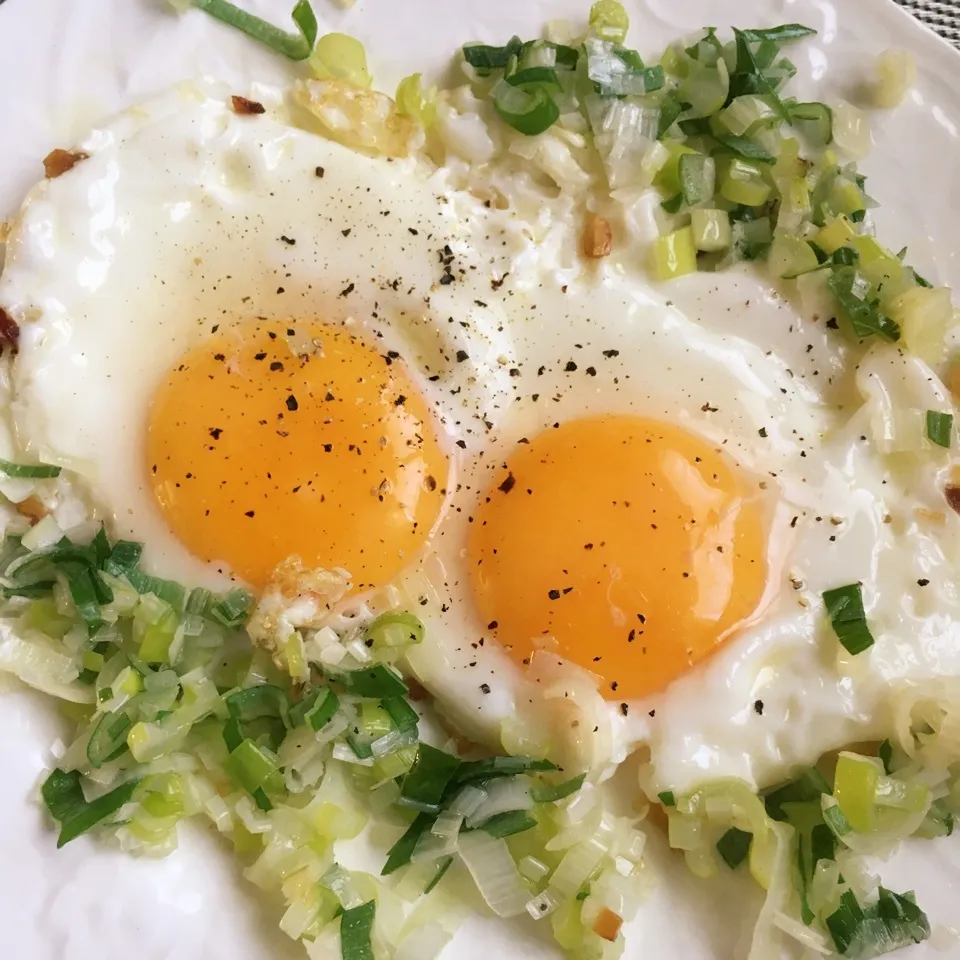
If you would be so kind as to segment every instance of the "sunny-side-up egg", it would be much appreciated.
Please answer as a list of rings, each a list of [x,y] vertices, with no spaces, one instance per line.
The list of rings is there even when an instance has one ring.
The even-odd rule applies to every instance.
[[[11,235],[0,303],[21,326],[12,411],[21,454],[75,470],[114,535],[142,540],[150,572],[216,588],[237,579],[259,589],[277,565],[295,555],[309,568],[348,570],[353,589],[336,613],[343,618],[386,602],[414,605],[428,630],[408,663],[462,733],[514,751],[549,751],[580,767],[607,770],[641,742],[650,746],[655,782],[680,788],[708,777],[735,775],[765,783],[874,728],[875,706],[896,677],[950,666],[929,637],[929,601],[901,602],[920,562],[948,621],[957,603],[948,558],[904,511],[936,493],[901,477],[894,488],[880,452],[861,440],[885,400],[879,385],[920,376],[899,354],[877,353],[860,372],[841,375],[842,360],[825,324],[807,328],[780,302],[753,291],[762,313],[734,310],[743,291],[703,292],[678,305],[650,287],[635,263],[612,262],[561,286],[541,230],[446,187],[414,162],[362,156],[289,124],[279,98],[265,115],[237,115],[226,90],[190,84],[129,112],[81,145],[88,158],[32,191]],[[819,590],[863,579],[871,609],[882,607],[880,642],[867,660],[838,664],[836,640],[824,635]]]

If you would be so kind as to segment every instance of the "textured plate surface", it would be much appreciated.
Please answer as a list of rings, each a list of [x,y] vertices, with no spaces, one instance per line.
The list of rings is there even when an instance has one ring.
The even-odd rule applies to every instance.
[[[163,862],[135,861],[83,839],[60,851],[33,797],[52,742],[65,733],[50,702],[12,688],[0,697],[0,768],[3,772],[0,811],[0,948],[11,960],[97,960],[284,960],[305,955],[276,931],[277,912],[242,881],[229,855],[212,836],[184,830],[179,851]],[[626,0],[633,15],[631,42],[646,53],[706,23],[756,26],[796,20],[816,27],[821,34],[798,50],[799,86],[817,98],[851,97],[877,51],[893,45],[910,47],[918,55],[920,80],[904,107],[875,121],[876,152],[862,165],[882,206],[877,217],[879,235],[911,248],[911,259],[930,280],[960,288],[960,234],[956,229],[960,184],[955,172],[960,100],[955,80],[960,62],[947,44],[885,0]],[[66,146],[108,114],[181,79],[206,73],[226,80],[245,93],[255,81],[278,82],[288,75],[286,64],[197,12],[179,20],[158,0],[11,0],[0,7],[0,90],[0,217],[12,213],[28,186],[41,175],[40,159],[55,146]],[[366,42],[379,87],[390,91],[402,75],[416,69],[442,74],[454,49],[467,39],[501,41],[513,34],[534,35],[547,18],[584,16],[590,0],[461,0],[361,1],[347,13],[315,0],[324,28],[348,31]],[[662,864],[662,884],[629,933],[628,957],[699,959],[738,957],[758,903],[756,893],[740,881],[707,885],[692,879],[673,859]],[[960,895],[960,850],[956,840],[916,845],[879,869],[897,889],[915,887],[934,924],[957,925],[956,904]],[[477,917],[464,924],[447,958],[555,958],[527,924],[508,925]],[[289,14],[291,0],[251,0],[245,5],[279,23]],[[928,944],[905,954],[913,960],[960,955],[960,945],[936,953]],[[661,864],[664,852],[653,850],[651,860]]]

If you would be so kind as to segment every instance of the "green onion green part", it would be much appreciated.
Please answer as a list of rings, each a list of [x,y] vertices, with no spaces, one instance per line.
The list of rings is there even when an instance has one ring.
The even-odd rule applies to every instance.
[[[952,414],[929,410],[926,413],[926,435],[931,442],[943,448],[949,448],[951,444],[953,423],[954,419]]]
[[[245,33],[252,38],[288,58],[295,61],[306,60],[310,55],[317,40],[318,28],[316,17],[309,0],[299,0],[292,12],[292,18],[298,30],[297,34],[288,33],[260,18],[243,10],[227,0],[193,0],[193,5],[225,23]]]
[[[823,597],[826,611],[837,637],[848,652],[854,655],[862,653],[875,643],[867,623],[862,601],[862,585],[858,583],[825,591]]]

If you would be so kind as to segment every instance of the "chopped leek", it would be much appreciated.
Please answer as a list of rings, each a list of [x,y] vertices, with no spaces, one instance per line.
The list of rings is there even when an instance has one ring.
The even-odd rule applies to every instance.
[[[692,228],[684,227],[655,241],[652,251],[654,277],[659,280],[669,280],[697,271],[697,249]]]
[[[309,0],[299,0],[291,13],[298,30],[298,34],[290,34],[245,11],[226,0],[192,0],[192,5],[231,26],[245,33],[252,38],[292,60],[304,60],[309,57],[316,41],[318,30],[317,20]]]
[[[376,901],[370,901],[360,906],[344,910],[340,920],[341,943],[341,960],[375,960],[371,940],[371,936],[376,909]]]
[[[953,422],[953,414],[929,410],[926,413],[926,435],[931,442],[946,449],[951,446]]]
[[[497,814],[483,822],[479,828],[491,836],[498,838],[506,838],[537,827],[538,821],[529,811],[519,810],[505,812]]]
[[[374,667],[337,674],[333,676],[336,681],[343,684],[350,692],[358,696],[378,699],[407,696],[408,688],[398,673],[385,664],[378,664]]]
[[[500,117],[515,130],[527,136],[534,136],[544,132],[559,118],[559,109],[547,90],[538,85],[532,85],[525,88],[514,86],[502,79],[493,90],[494,106]]]
[[[724,861],[731,869],[735,869],[747,859],[753,835],[736,827],[730,827],[716,843],[717,850]]]
[[[858,583],[825,591],[823,597],[826,612],[838,638],[848,652],[855,655],[863,652],[875,643],[867,623],[862,600],[862,585]]]
[[[515,36],[504,46],[498,47],[477,43],[463,45],[462,52],[465,61],[483,75],[487,74],[493,70],[506,68],[513,57],[515,57],[521,52],[522,44],[519,38]]]
[[[133,725],[131,710],[136,704],[135,700],[129,702],[127,707],[115,713],[106,713],[102,714],[91,732],[86,751],[88,760],[94,769],[118,757],[127,750],[127,736]]]
[[[19,464],[0,459],[0,473],[12,478],[25,479],[47,479],[59,477],[62,469],[57,466],[40,464],[36,465]]]
[[[873,828],[876,806],[876,796],[881,776],[881,772],[876,763],[869,758],[862,757],[849,753],[840,753],[835,776],[834,791],[839,807],[852,829],[860,833],[869,833]]]
[[[418,842],[423,834],[428,831],[434,821],[434,817],[425,812],[420,812],[408,828],[388,852],[387,860],[381,871],[381,876],[388,876],[409,863]]]
[[[917,68],[916,60],[913,54],[906,50],[888,49],[879,54],[877,65],[878,75],[874,91],[874,101],[879,108],[891,109],[900,105],[916,80]]]
[[[629,27],[629,17],[623,5],[615,0],[598,0],[590,7],[589,22],[589,30],[602,39],[621,43],[625,40]]]
[[[732,229],[729,215],[725,210],[711,209],[696,209],[691,212],[691,228],[693,232],[695,245],[698,250],[705,252],[720,252],[730,247],[732,242]]]
[[[557,770],[557,766],[550,761],[518,756],[498,756],[489,759],[463,762],[457,774],[455,782],[459,785],[505,777],[510,777],[525,773],[536,772],[549,772]]]
[[[415,763],[404,779],[401,789],[400,802],[404,805],[426,812],[437,812],[446,790],[460,768],[461,760],[421,742]]]
[[[422,622],[411,613],[390,611],[377,617],[365,630],[365,639],[370,646],[377,650],[386,648],[403,649],[409,646],[419,644],[423,641],[424,629]]]
[[[402,79],[399,83],[395,98],[397,106],[401,113],[413,119],[426,129],[432,126],[437,117],[436,88],[432,88],[428,91],[424,91],[422,84],[422,74],[415,73]]]
[[[553,786],[548,785],[536,786],[533,790],[533,799],[539,803],[550,803],[564,799],[579,791],[585,780],[587,774],[583,774]]]
[[[340,33],[329,33],[319,38],[310,57],[310,65],[314,74],[321,79],[342,79],[354,87],[367,88],[371,85],[371,76],[368,69],[365,49],[361,43],[353,37]]]
[[[109,818],[131,800],[139,782],[135,780],[124,783],[89,803],[85,800],[80,782],[80,774],[76,771],[64,772],[56,769],[48,775],[41,788],[42,798],[49,812],[61,825],[57,846],[61,847]]]
[[[228,627],[237,627],[245,623],[253,607],[255,597],[251,593],[241,588],[234,588],[223,599],[213,606],[210,617]]]

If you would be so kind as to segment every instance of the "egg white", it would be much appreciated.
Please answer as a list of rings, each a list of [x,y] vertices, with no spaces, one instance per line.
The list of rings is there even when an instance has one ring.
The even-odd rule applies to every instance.
[[[434,408],[454,469],[449,501],[426,557],[386,595],[415,604],[427,627],[427,642],[411,654],[411,666],[468,735],[517,748],[517,725],[559,739],[577,761],[598,769],[614,764],[641,742],[650,746],[654,784],[679,790],[718,775],[770,784],[833,746],[883,734],[881,705],[898,682],[960,670],[960,600],[956,591],[957,519],[931,526],[915,508],[937,509],[943,472],[895,469],[872,438],[885,398],[871,384],[906,384],[927,378],[890,346],[859,359],[820,319],[805,318],[751,276],[697,277],[657,290],[629,256],[615,256],[596,269],[570,272],[570,224],[563,239],[449,188],[445,178],[408,162],[366,158],[290,125],[279,93],[266,116],[237,117],[223,88],[190,83],[125,114],[80,145],[91,156],[62,177],[35,187],[14,226],[0,288],[0,302],[21,324],[21,352],[11,371],[17,452],[76,470],[115,535],[145,541],[148,570],[187,582],[219,587],[231,579],[227,567],[198,562],[171,534],[152,499],[143,450],[149,400],[171,365],[216,325],[255,316],[318,317],[345,324],[386,351],[397,350]],[[748,474],[765,484],[771,503],[771,600],[761,617],[708,662],[647,703],[606,702],[583,678],[558,676],[535,684],[500,650],[474,612],[466,571],[466,537],[472,510],[514,444],[566,419],[624,412],[675,422],[723,446]],[[842,657],[819,608],[821,591],[862,578],[878,645],[856,660]],[[574,689],[592,724],[573,717],[566,693]]]

